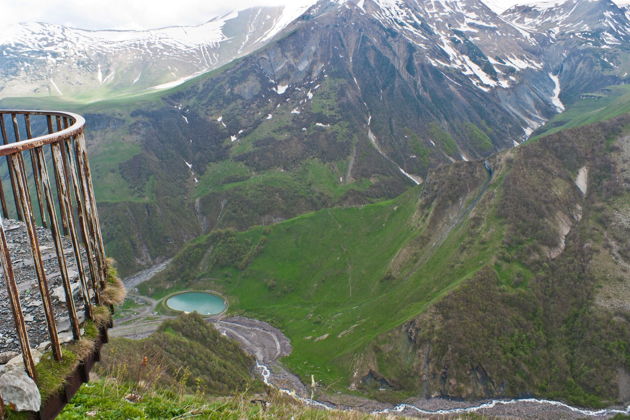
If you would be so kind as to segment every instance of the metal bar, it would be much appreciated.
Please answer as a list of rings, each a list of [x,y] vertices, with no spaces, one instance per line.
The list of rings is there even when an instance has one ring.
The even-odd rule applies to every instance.
[[[19,194],[19,198],[23,204],[25,222],[31,246],[34,264],[47,323],[48,331],[54,358],[59,361],[62,357],[62,353],[56,326],[53,310],[42,260],[31,205],[27,187],[24,182],[25,178],[23,171],[23,162],[21,154],[16,154],[12,160],[13,168],[16,174],[16,180]]]
[[[91,239],[92,237],[89,232],[88,217],[86,209],[87,200],[83,200],[79,187],[75,170],[76,166],[74,162],[73,154],[69,154],[65,156],[61,152],[61,160],[64,167],[68,169],[72,183],[71,183],[78,209],[77,216],[78,214],[79,225],[83,239],[84,246],[88,259],[88,263],[97,306],[100,302],[100,290],[99,285],[102,284],[100,273],[95,263],[94,250]],[[67,157],[71,158],[69,162],[65,161]]]
[[[44,202],[43,197],[42,187],[40,179],[40,168],[38,168],[38,161],[36,158],[36,149],[31,149],[30,153],[34,182],[35,180],[36,194],[37,194],[39,211],[43,227],[48,227],[43,203]],[[30,115],[25,113],[24,117],[27,136],[28,140],[33,138],[31,128]]]
[[[16,284],[8,246],[4,230],[3,224],[0,222],[0,260],[3,270],[4,277],[8,293],[9,300],[20,345],[22,351],[22,355],[25,368],[29,376],[34,379],[36,377],[35,364],[32,356],[24,318],[19,298],[19,292]]]
[[[60,181],[61,172],[55,170],[55,181],[57,192],[58,200],[60,208],[61,213],[63,214],[67,213],[65,207],[66,203],[61,199],[62,193],[60,187],[61,179]],[[54,130],[52,120],[52,116],[47,114],[47,121],[48,129],[49,133],[54,133]],[[62,218],[63,235],[68,235],[68,223],[66,218]],[[50,145],[52,149],[52,147],[53,143]],[[54,158],[53,161],[54,164]]]
[[[75,340],[80,339],[80,325],[77,317],[73,294],[70,279],[68,273],[64,250],[58,224],[46,165],[44,155],[42,148],[38,148],[30,150],[33,155],[37,155],[39,175],[43,184],[46,201],[46,206],[50,221],[50,227],[54,241],[57,255],[57,259],[63,283],[66,299],[66,304],[71,324],[73,336]]]
[[[107,276],[107,262],[106,255],[100,223],[100,219],[98,215],[98,211],[91,174],[91,169],[87,153],[87,149],[83,133],[79,138],[79,146],[82,151],[84,158],[87,184],[93,209],[93,214],[96,226],[96,238],[99,244],[102,257],[105,263],[104,264],[105,275]]]
[[[17,154],[11,159],[17,160],[19,165],[21,169],[20,173],[22,177],[22,181],[24,182],[25,190],[28,195],[28,183],[27,179],[26,172],[21,154]],[[19,127],[16,114],[11,114],[11,116],[14,132],[15,141],[18,142],[22,139],[20,139]],[[26,202],[22,201],[20,202],[24,215],[26,215],[24,207],[25,203]],[[30,204],[30,193],[28,196]]]
[[[65,159],[66,154],[67,154],[65,141],[62,140],[57,143],[61,145],[61,150],[63,157],[64,155],[64,161]],[[58,131],[62,131],[63,130],[62,121],[62,117],[58,116],[56,118],[57,129]],[[70,184],[68,170],[68,168],[64,166],[64,171],[63,171],[65,178],[66,184]]]
[[[98,214],[92,181],[84,134],[82,133],[75,138],[75,151],[77,158],[77,163],[81,174],[80,178],[87,204],[88,212],[91,218],[92,229],[98,252],[97,255],[100,268],[103,275],[103,280],[102,287],[105,287],[104,281],[107,277],[107,264]]]
[[[9,218],[9,215],[8,208],[4,191],[4,189],[1,177],[0,178],[0,200],[2,208],[2,214],[4,218]],[[0,119],[2,119],[3,127],[4,125],[4,115],[0,113]],[[8,164],[7,162],[7,166],[8,168]]]
[[[79,115],[71,113],[67,113],[61,114],[57,112],[25,111],[9,111],[14,114],[22,114],[29,113],[32,115],[43,115],[52,117],[55,116],[70,116],[74,122],[71,127],[58,132],[54,132],[47,135],[40,136],[34,139],[11,143],[0,146],[0,156],[10,155],[15,153],[53,143],[69,138],[76,135],[82,131],[85,124],[85,119]]]
[[[11,162],[13,158],[11,155],[7,154],[6,157],[7,165],[10,177],[15,206],[18,220],[23,220],[22,214],[22,210],[20,204],[17,193],[15,175],[13,171]],[[0,131],[2,135],[3,145],[9,145],[9,141],[6,129],[4,118],[4,113],[0,117]]]
[[[2,216],[5,218],[9,218],[9,215],[8,208],[4,192],[4,189],[1,177],[0,179],[0,201],[2,209]]]
[[[62,207],[62,218],[68,225],[78,271],[82,287],[83,300],[85,305],[86,315],[88,319],[93,319],[93,309],[89,294],[89,289],[83,264],[81,254],[81,247],[77,235],[72,212],[71,196],[67,186],[63,180],[59,175],[60,183],[58,186],[60,192],[59,199],[66,204]],[[53,161],[53,166],[55,174],[59,173],[61,168],[63,167],[62,156],[60,151],[60,147],[56,144],[51,144],[51,150]]]
[[[14,112],[13,114],[12,112],[11,117],[12,122],[13,126],[15,139],[15,142],[19,142],[21,140],[19,130],[19,125],[17,120],[17,116]]]

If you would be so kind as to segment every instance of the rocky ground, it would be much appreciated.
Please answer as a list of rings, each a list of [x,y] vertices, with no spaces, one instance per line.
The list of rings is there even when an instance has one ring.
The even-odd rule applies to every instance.
[[[34,266],[30,243],[24,223],[8,219],[2,221],[10,252],[11,259],[20,296],[20,301],[26,324],[31,347],[37,347],[49,341],[46,321]],[[51,233],[48,229],[37,227],[37,234],[56,320],[57,327],[63,342],[71,338],[69,318],[67,314],[66,300],[53,240]],[[0,353],[20,351],[16,332],[3,270],[0,270]],[[81,322],[84,317],[84,305],[81,298],[80,285],[74,252],[69,238],[63,238],[64,252],[71,281],[77,313]],[[83,256],[84,266],[86,263],[85,255]]]
[[[309,391],[297,376],[285,369],[279,361],[280,358],[287,356],[291,353],[292,349],[289,339],[278,329],[265,322],[240,316],[219,319],[209,319],[214,325],[217,330],[240,343],[244,350],[255,357],[258,364],[266,366],[270,372],[269,380],[275,387],[292,390],[301,397],[309,397]]]

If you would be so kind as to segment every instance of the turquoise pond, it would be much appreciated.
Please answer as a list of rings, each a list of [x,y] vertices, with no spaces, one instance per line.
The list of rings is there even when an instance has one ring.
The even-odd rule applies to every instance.
[[[202,292],[187,292],[175,295],[167,299],[166,304],[169,308],[177,311],[188,312],[196,312],[202,315],[213,315],[218,314],[224,311],[226,307],[226,303],[224,299],[214,294]]]

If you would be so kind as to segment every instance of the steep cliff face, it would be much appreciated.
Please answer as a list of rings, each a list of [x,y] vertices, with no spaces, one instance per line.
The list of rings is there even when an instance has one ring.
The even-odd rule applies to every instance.
[[[498,186],[494,193],[488,193],[471,214],[466,229],[474,236],[476,227],[488,222],[505,228],[502,242],[481,270],[471,274],[460,287],[447,295],[426,312],[376,339],[364,356],[358,359],[354,386],[366,389],[385,388],[390,390],[413,389],[427,396],[477,397],[531,395],[561,396],[579,404],[597,404],[628,400],[626,380],[630,368],[627,340],[630,335],[630,312],[620,296],[629,297],[627,258],[624,254],[629,232],[626,217],[630,193],[627,176],[630,159],[625,128],[630,120],[625,117],[613,121],[550,136],[511,152],[494,165]],[[461,246],[463,253],[467,246],[465,241]]]

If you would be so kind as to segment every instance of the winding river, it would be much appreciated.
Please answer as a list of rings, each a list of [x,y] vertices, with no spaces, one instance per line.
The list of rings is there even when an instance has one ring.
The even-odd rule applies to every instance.
[[[370,414],[406,414],[411,415],[415,414],[428,415],[453,415],[471,413],[495,408],[503,406],[511,406],[529,404],[540,406],[542,408],[548,407],[561,409],[579,416],[585,416],[595,418],[608,418],[619,414],[624,415],[630,415],[630,405],[625,408],[611,408],[595,410],[574,407],[562,402],[544,399],[528,398],[521,399],[498,399],[481,402],[470,406],[445,409],[424,409],[411,404],[399,404],[391,408],[370,411]],[[276,387],[271,381],[271,370],[266,366],[257,362],[256,366],[262,377],[264,383],[277,389],[281,392],[307,405],[328,410],[353,410],[353,408],[340,407],[328,402],[323,402],[299,396],[295,391],[283,388]]]
[[[291,353],[290,341],[280,331],[264,322],[244,317],[208,319],[220,331],[239,341],[246,351],[255,356],[257,368],[265,384],[309,406],[327,410],[358,410],[372,414],[431,415],[456,415],[483,411],[485,415],[533,419],[576,419],[584,417],[605,419],[618,415],[630,415],[630,405],[624,408],[589,409],[576,407],[557,401],[533,398],[511,399],[499,399],[474,402],[459,402],[443,399],[422,400],[421,403],[403,403],[393,406],[372,400],[365,400],[363,404],[339,404],[303,397],[296,391],[298,386],[302,386],[297,377],[291,382],[293,389],[277,386],[274,381],[279,375],[270,371],[269,364],[276,364],[279,359]],[[167,264],[161,264],[125,282],[128,288],[135,287],[162,269]],[[142,324],[147,322],[140,316],[138,322]],[[162,320],[160,320],[151,331],[155,330]],[[123,331],[119,336],[130,336]],[[138,325],[134,323],[133,330],[137,329]],[[154,309],[155,302],[149,308]],[[372,402],[365,405],[365,401]]]

